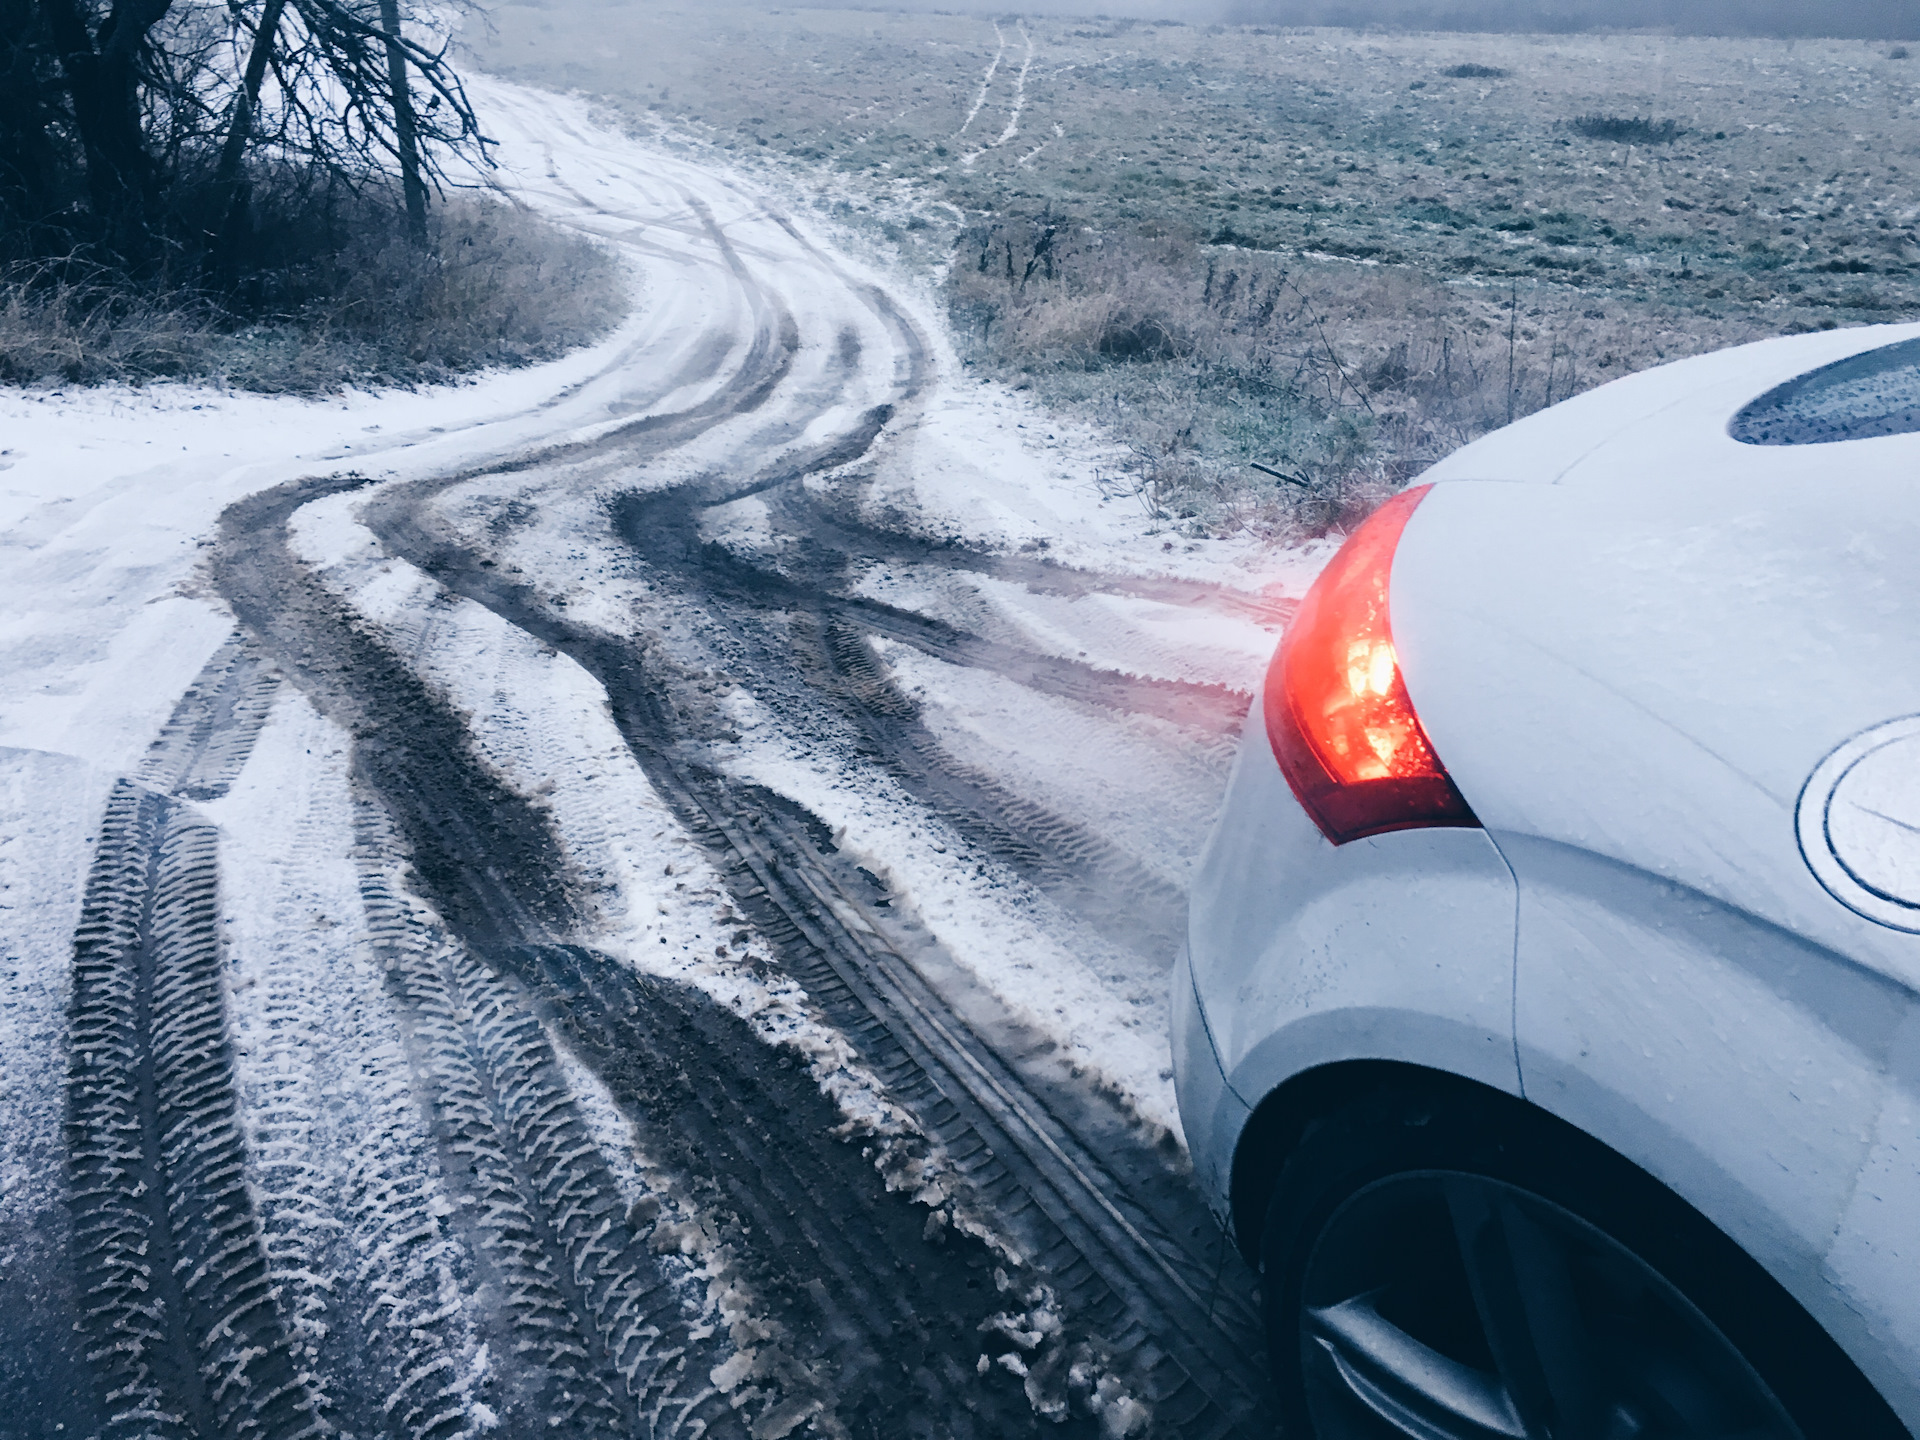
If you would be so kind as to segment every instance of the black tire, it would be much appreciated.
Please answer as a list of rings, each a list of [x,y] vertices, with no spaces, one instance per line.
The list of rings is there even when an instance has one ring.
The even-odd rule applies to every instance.
[[[1704,1218],[1622,1157],[1530,1106],[1490,1093],[1407,1085],[1385,1088],[1312,1124],[1282,1167],[1260,1237],[1263,1293],[1283,1435],[1321,1440],[1493,1440],[1660,1440],[1680,1436],[1780,1440],[1912,1440],[1887,1405],[1829,1338],[1774,1280]]]

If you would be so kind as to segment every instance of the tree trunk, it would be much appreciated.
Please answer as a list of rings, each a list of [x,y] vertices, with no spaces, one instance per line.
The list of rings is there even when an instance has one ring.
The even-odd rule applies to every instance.
[[[139,58],[148,33],[166,15],[172,0],[116,0],[95,41],[78,0],[44,0],[44,10],[73,103],[74,118],[83,142],[91,207],[108,243],[128,261],[137,262],[150,256],[155,239],[152,224],[157,206],[156,179],[142,129],[139,96]]]
[[[426,192],[422,177],[415,116],[411,100],[405,53],[399,42],[401,31],[397,0],[379,0],[382,26],[387,36],[387,59],[404,196],[408,218],[409,236],[416,245],[424,246],[426,239]]]
[[[287,0],[266,0],[254,37],[231,122],[217,166],[215,191],[224,196],[223,220],[215,248],[215,270],[230,274],[237,262],[239,245],[247,230],[249,191],[242,163],[251,136],[260,93]]]
[[[58,161],[50,129],[53,118],[44,90],[51,51],[31,0],[0,0],[0,221],[31,227],[43,221],[57,207],[56,180]]]

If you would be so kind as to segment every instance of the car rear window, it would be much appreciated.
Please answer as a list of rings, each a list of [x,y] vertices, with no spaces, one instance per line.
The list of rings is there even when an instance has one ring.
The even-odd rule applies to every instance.
[[[1859,354],[1798,376],[1753,400],[1736,415],[1728,428],[1733,439],[1757,445],[1802,445],[1920,432],[1920,339],[1912,339]]]

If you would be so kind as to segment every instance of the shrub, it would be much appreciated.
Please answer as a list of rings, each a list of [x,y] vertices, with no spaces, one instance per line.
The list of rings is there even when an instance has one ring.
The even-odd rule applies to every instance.
[[[1390,265],[1366,268],[1256,252],[1222,252],[1176,237],[1093,231],[1050,214],[1002,219],[961,234],[945,292],[968,362],[1029,388],[1044,402],[1079,410],[1124,444],[1128,458],[1115,480],[1159,517],[1193,533],[1243,528],[1296,537],[1351,524],[1414,473],[1465,440],[1593,382],[1575,356],[1615,342],[1616,327],[1562,311],[1539,334],[1524,326],[1523,350],[1509,366],[1506,306]],[[1305,486],[1277,481],[1252,468],[1255,460],[1306,480]],[[1547,263],[1575,267],[1585,262],[1555,256]]]
[[[1504,68],[1468,62],[1454,65],[1443,69],[1440,73],[1449,78],[1472,79],[1495,79],[1507,77],[1510,72]]]
[[[1223,224],[1214,234],[1209,243],[1221,246],[1237,246],[1244,249],[1263,250],[1272,250],[1279,247],[1273,240],[1247,234],[1235,229],[1229,224]]]
[[[111,271],[71,258],[56,262],[18,262],[0,271],[0,383],[23,385],[52,379],[83,383],[117,379],[135,380],[196,373],[218,337],[219,312],[202,298],[191,294],[141,293]]]
[[[269,182],[257,194],[257,222],[241,273],[216,283],[141,280],[73,258],[18,263],[0,272],[0,381],[16,384],[197,377],[261,391],[319,393],[351,384],[412,384],[444,380],[485,366],[520,364],[550,358],[605,331],[626,312],[626,300],[615,260],[592,241],[493,198],[455,196],[432,211],[427,247],[412,246],[389,197],[376,193],[308,194]]]
[[[1446,204],[1442,200],[1414,197],[1403,204],[1402,213],[1410,219],[1445,226],[1457,230],[1474,223],[1473,217]]]
[[[1655,120],[1649,117],[1627,117],[1599,114],[1586,114],[1574,118],[1570,123],[1572,129],[1587,138],[1618,143],[1639,144],[1653,144],[1670,143],[1678,137],[1681,128],[1672,120]]]

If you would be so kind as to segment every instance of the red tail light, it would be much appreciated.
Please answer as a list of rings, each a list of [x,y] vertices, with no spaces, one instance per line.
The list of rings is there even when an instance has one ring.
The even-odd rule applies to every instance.
[[[1434,751],[1409,698],[1393,643],[1389,605],[1390,572],[1397,545],[1408,519],[1431,485],[1408,490],[1388,502],[1355,531],[1314,583],[1284,635],[1265,680],[1263,707],[1269,738],[1282,771],[1299,801],[1330,841],[1337,844],[1394,830],[1432,826],[1475,826],[1479,824]]]

